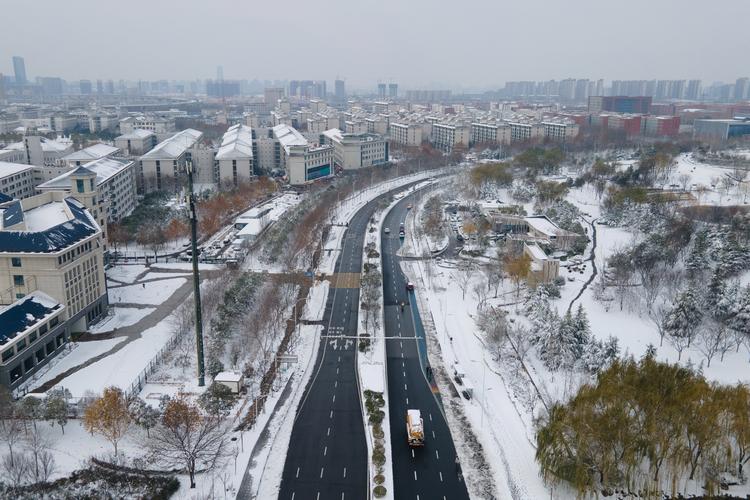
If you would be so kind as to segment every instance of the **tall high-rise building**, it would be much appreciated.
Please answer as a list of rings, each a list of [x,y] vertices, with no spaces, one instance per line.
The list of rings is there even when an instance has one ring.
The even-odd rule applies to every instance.
[[[335,86],[334,93],[336,101],[341,102],[345,101],[346,99],[345,83],[344,80],[336,79],[335,82]]]
[[[687,85],[687,89],[685,94],[685,98],[689,100],[700,100],[702,92],[701,84],[701,80],[690,80]]]
[[[37,84],[41,86],[42,91],[43,95],[47,96],[51,96],[60,95],[63,93],[63,83],[62,79],[55,77],[36,77]]]
[[[378,83],[378,98],[382,99],[386,98],[386,88],[387,88],[385,83]]]
[[[217,71],[217,79],[219,82],[223,81],[224,77],[223,66],[219,65],[217,68],[216,73]]]
[[[15,78],[16,84],[27,84],[27,78],[24,58],[19,56],[13,56],[12,60],[14,69]]]
[[[83,95],[88,95],[92,94],[92,84],[90,80],[80,80],[80,93]]]
[[[96,81],[96,93],[99,95],[103,94],[104,89],[102,79],[101,81],[100,79]]]
[[[734,99],[738,101],[743,100],[750,98],[750,78],[744,77],[736,80],[734,91]]]
[[[396,99],[398,96],[398,84],[396,83],[390,83],[388,87],[388,97],[392,99]]]

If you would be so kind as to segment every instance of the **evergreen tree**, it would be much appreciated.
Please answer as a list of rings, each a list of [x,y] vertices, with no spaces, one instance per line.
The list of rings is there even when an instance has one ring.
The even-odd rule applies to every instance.
[[[665,331],[668,336],[675,341],[685,343],[688,347],[693,339],[703,317],[695,291],[691,286],[677,296],[674,306],[667,315],[664,326]]]

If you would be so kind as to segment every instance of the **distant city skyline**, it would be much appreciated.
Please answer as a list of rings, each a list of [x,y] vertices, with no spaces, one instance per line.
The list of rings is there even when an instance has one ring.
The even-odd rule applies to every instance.
[[[343,0],[327,0],[322,3],[293,2],[282,9],[273,4],[245,5],[223,0],[208,3],[185,0],[178,10],[166,3],[133,0],[117,11],[115,31],[110,7],[93,0],[62,2],[43,0],[35,3],[15,2],[1,8],[5,19],[33,19],[35,36],[28,36],[28,22],[5,23],[0,56],[0,72],[12,76],[11,56],[24,56],[29,80],[37,76],[57,76],[67,79],[186,80],[216,76],[216,66],[222,66],[225,79],[325,79],[330,82],[342,75],[351,89],[370,87],[379,82],[397,81],[401,88],[491,89],[509,80],[544,80],[570,77],[597,79],[702,79],[707,85],[716,80],[730,82],[746,73],[746,21],[750,16],[750,1],[726,0],[716,3],[714,13],[721,18],[721,30],[711,24],[702,3],[692,0],[633,1],[617,7],[595,0],[525,4],[520,2],[470,0],[446,10],[426,0],[406,2],[365,0],[354,5]],[[86,30],[64,28],[85,25]],[[51,35],[65,30],[65,37]]]

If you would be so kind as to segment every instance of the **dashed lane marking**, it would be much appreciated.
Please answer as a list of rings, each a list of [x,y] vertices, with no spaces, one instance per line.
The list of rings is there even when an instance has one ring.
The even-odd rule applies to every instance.
[[[321,468],[320,476],[321,480],[324,474],[324,467],[321,467]]]
[[[439,453],[437,449],[435,451],[436,455],[436,459],[439,460]],[[433,432],[433,438],[434,436],[434,430]]]
[[[300,478],[299,477],[300,468],[298,467],[296,471],[296,478]]]

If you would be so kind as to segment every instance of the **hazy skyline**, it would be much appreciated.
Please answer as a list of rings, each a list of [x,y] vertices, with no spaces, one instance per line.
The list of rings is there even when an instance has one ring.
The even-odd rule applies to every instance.
[[[396,81],[402,89],[425,87],[497,88],[508,80],[539,80],[572,78],[637,79],[702,79],[706,85],[716,80],[731,82],[750,73],[746,22],[750,17],[750,2],[743,0],[719,0],[711,3],[688,0],[632,1],[615,6],[600,0],[521,2],[470,0],[455,3],[450,10],[438,2],[424,0],[292,1],[254,5],[227,0],[166,2],[135,0],[114,4],[90,0],[67,2],[44,0],[33,2],[14,2],[2,6],[4,22],[0,55],[0,72],[13,75],[11,56],[24,56],[29,79],[39,76],[59,76],[68,80],[85,79],[143,80],[215,78],[217,65],[222,65],[225,79],[345,79],[349,88],[372,88],[377,81]]]

